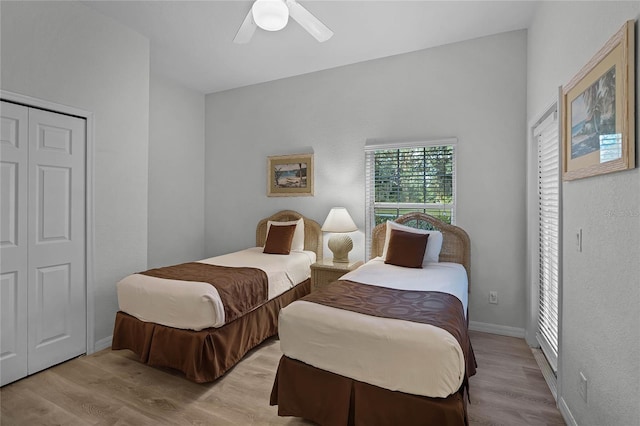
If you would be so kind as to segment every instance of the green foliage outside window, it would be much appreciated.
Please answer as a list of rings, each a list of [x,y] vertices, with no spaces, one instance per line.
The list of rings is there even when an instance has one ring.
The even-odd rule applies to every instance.
[[[454,198],[453,189],[454,155],[453,146],[434,146],[430,147],[394,149],[375,151],[375,174],[374,178],[375,192],[375,223],[379,224],[387,220],[392,220],[403,214],[415,211],[421,211],[436,217],[448,223],[452,221]],[[423,208],[416,208],[415,204],[423,204]],[[405,208],[402,204],[413,204]],[[391,207],[386,203],[392,203],[396,205]]]

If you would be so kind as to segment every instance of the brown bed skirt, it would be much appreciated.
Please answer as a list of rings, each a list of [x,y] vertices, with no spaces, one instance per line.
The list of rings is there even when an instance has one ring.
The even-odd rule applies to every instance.
[[[271,394],[270,405],[278,405],[278,415],[301,417],[325,426],[366,425],[468,425],[467,408],[462,388],[456,393],[446,398],[432,398],[388,390],[323,370],[293,359],[283,356],[280,362]]]
[[[198,383],[209,382],[221,376],[243,358],[245,354],[268,338],[277,334],[278,316],[280,310],[292,302],[310,293],[310,280],[306,280],[286,292],[239,318],[219,328],[211,328],[198,331],[179,329],[142,321],[121,311],[116,314],[112,345],[113,350],[128,349],[138,355],[140,361],[151,366],[172,368],[183,372],[188,379]]]

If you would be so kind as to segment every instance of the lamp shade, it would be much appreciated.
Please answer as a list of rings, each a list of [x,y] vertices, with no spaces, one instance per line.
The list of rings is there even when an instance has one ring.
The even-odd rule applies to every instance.
[[[326,232],[343,233],[356,231],[358,229],[345,207],[333,207],[329,213],[321,229],[322,231]]]
[[[289,14],[289,9],[283,0],[256,0],[252,7],[252,14],[256,25],[265,30],[270,31],[277,31],[282,29],[287,25]]]

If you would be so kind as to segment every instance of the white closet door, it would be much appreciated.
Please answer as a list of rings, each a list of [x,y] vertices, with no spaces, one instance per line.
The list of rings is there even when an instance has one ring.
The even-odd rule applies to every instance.
[[[28,108],[3,102],[0,106],[1,121],[0,126],[0,185],[1,189],[0,212],[0,318],[1,324],[0,347],[0,386],[9,383],[27,375],[27,260],[28,256],[27,229]]]
[[[31,374],[86,352],[85,218],[85,120],[36,109],[29,109],[29,160],[28,239],[29,263],[28,282],[28,372]]]

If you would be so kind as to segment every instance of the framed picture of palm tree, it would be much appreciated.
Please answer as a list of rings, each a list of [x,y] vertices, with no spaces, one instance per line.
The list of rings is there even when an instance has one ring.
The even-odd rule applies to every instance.
[[[267,163],[267,196],[313,196],[313,154],[297,154],[293,155],[269,156]]]
[[[635,164],[635,92],[634,85],[635,73],[634,20],[629,20],[562,90],[561,100],[562,110],[562,170],[563,180],[572,180],[634,168]]]

